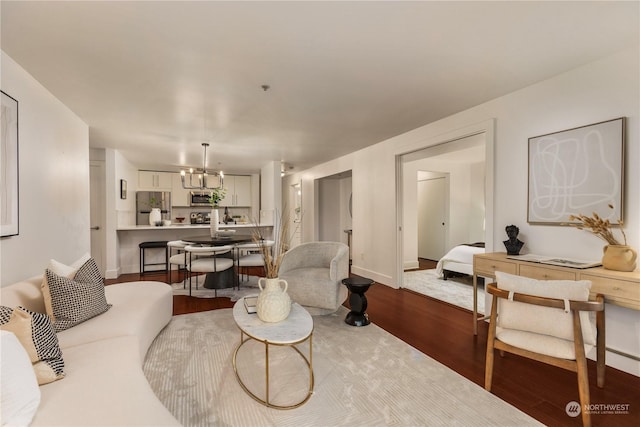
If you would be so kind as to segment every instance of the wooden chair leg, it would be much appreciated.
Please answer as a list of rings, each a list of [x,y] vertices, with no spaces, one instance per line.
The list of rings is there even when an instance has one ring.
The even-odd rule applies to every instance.
[[[490,392],[492,387],[492,382],[494,358],[494,345],[496,333],[497,309],[497,297],[493,296],[489,328],[488,332],[486,357],[485,368],[485,389]]]
[[[605,370],[606,346],[605,323],[605,315],[604,311],[597,311],[596,316],[597,339],[596,346],[597,356],[596,360],[597,372],[597,385],[599,388],[603,388],[605,383]],[[602,295],[598,295],[597,300],[599,302],[604,302],[604,298]]]
[[[578,311],[572,310],[573,320],[574,346],[577,369],[576,367],[579,396],[581,407],[582,422],[584,427],[590,427],[591,424],[589,411],[584,409],[589,407],[590,403],[590,397],[588,377],[588,372],[581,325],[580,319]]]

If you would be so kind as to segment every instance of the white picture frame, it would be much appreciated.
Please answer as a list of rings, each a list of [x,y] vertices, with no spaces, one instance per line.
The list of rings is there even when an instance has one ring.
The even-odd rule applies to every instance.
[[[18,146],[18,101],[1,90],[0,137],[0,237],[14,236],[19,234],[19,181]]]
[[[595,212],[604,219],[609,219],[613,225],[623,219],[625,119],[622,117],[589,125],[529,138],[528,205],[528,224],[568,225],[577,221],[570,221],[568,216],[580,214],[590,216]]]

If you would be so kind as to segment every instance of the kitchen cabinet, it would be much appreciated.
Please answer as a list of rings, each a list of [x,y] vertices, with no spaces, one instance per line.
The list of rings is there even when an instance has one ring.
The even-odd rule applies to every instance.
[[[244,207],[251,207],[251,176],[241,175],[224,175],[224,187],[226,190],[225,196],[220,203],[220,206],[225,207],[239,206]]]
[[[140,170],[138,173],[138,189],[143,190],[161,190],[172,191],[172,173],[168,172],[148,171]]]
[[[180,173],[172,173],[172,207],[189,207],[191,202],[191,190],[182,188],[182,182]]]

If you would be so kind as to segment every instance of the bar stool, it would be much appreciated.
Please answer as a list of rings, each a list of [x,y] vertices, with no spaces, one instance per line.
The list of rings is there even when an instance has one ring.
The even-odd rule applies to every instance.
[[[140,254],[140,275],[143,275],[147,272],[144,268],[148,266],[159,265],[165,265],[165,271],[169,270],[168,269],[168,252],[167,241],[151,241],[147,242],[143,242],[139,244]],[[164,249],[165,253],[164,262],[158,263],[145,263],[145,251],[148,249],[160,249],[160,248]],[[161,271],[159,270],[153,270],[148,272],[157,271]]]

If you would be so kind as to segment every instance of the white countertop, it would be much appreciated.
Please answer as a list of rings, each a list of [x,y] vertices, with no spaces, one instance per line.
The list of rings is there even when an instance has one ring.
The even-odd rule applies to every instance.
[[[116,229],[119,231],[152,230],[174,230],[197,229],[210,229],[210,224],[179,224],[173,223],[168,226],[137,225],[128,225],[120,226]],[[255,228],[256,224],[220,224],[218,229],[238,229],[247,228],[251,229]],[[261,225],[258,227],[272,227],[272,225]]]

